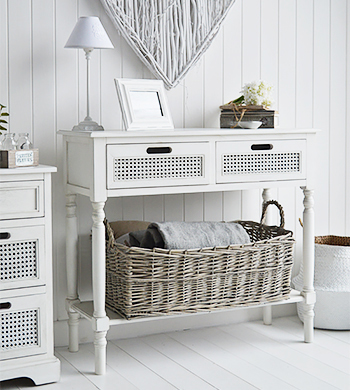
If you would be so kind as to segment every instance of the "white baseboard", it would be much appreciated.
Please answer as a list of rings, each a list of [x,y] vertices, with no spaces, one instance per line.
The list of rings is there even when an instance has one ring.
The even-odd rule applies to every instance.
[[[174,331],[180,331],[186,329],[192,329],[246,322],[262,319],[262,308],[243,308],[245,309],[228,312],[223,312],[205,313],[193,316],[165,317],[156,321],[149,321],[142,323],[127,323],[116,326],[112,326],[108,332],[108,339],[124,339]],[[68,326],[66,320],[54,322],[55,342],[55,347],[68,346]],[[93,342],[93,334],[91,324],[88,320],[81,318],[79,326],[79,342],[83,344]],[[286,304],[288,305],[273,306],[273,317],[280,317],[297,315],[296,304]]]

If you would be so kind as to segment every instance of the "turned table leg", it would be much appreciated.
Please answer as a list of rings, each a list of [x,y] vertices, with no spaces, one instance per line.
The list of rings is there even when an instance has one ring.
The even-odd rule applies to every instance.
[[[94,310],[93,315],[93,322],[95,354],[95,370],[96,374],[103,375],[106,371],[106,347],[107,343],[106,338],[107,332],[109,328],[109,320],[106,315],[105,306],[105,229],[103,221],[105,217],[104,208],[105,202],[92,202],[93,211],[92,216],[93,221],[92,232],[92,251],[93,293]]]
[[[79,314],[70,309],[72,304],[79,302],[78,293],[78,233],[77,226],[76,203],[76,194],[67,194],[66,197],[66,261],[67,283],[67,287],[68,293],[66,301],[66,307],[68,315],[69,339],[69,352],[77,352],[79,348],[79,338],[78,334],[79,318]]]
[[[304,342],[312,342],[314,334],[314,308],[316,300],[316,295],[314,289],[314,212],[313,208],[314,204],[313,194],[313,190],[309,189],[306,187],[301,187],[304,193],[303,230],[303,287],[302,294],[304,297],[304,303],[303,307],[304,311],[303,315],[304,321]]]

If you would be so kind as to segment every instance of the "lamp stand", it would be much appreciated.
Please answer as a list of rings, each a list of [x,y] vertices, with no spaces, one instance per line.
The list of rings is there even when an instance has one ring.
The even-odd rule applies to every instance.
[[[92,119],[89,114],[90,96],[90,63],[91,53],[93,50],[93,48],[84,48],[86,61],[87,61],[87,114],[83,122],[82,120],[78,125],[74,126],[72,130],[75,131],[103,131],[104,129],[103,127],[94,121]]]

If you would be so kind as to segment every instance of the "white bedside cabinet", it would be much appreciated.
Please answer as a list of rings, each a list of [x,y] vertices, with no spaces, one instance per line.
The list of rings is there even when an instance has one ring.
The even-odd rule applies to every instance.
[[[0,353],[0,381],[20,377],[27,377],[31,379],[38,385],[58,381],[60,374],[60,361],[54,356],[52,294],[52,228],[51,205],[51,174],[57,170],[55,167],[41,165],[36,167],[27,167],[11,169],[0,169],[0,267],[1,271],[0,288],[1,346]]]

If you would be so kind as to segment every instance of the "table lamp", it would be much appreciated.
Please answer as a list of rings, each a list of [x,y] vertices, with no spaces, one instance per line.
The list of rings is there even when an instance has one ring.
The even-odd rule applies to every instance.
[[[102,126],[93,121],[89,114],[90,83],[90,56],[93,49],[114,48],[114,47],[109,38],[98,17],[94,16],[89,16],[85,17],[80,17],[75,26],[64,48],[80,48],[84,50],[87,63],[87,115],[84,120],[77,125],[73,127],[73,131],[89,131],[104,130]]]

